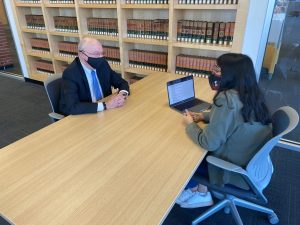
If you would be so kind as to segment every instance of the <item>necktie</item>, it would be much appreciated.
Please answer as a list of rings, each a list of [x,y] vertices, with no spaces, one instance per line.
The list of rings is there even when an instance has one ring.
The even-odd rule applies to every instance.
[[[102,95],[101,93],[99,84],[97,80],[96,73],[93,69],[91,72],[92,78],[92,82],[95,96],[96,100],[102,99]]]

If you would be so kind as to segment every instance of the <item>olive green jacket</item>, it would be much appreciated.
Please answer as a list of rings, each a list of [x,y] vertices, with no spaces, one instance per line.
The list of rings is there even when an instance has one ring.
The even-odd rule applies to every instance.
[[[272,136],[272,130],[271,125],[267,126],[257,122],[249,122],[245,123],[241,113],[241,109],[243,105],[239,98],[237,91],[233,90],[228,90],[228,91],[220,93],[216,100],[217,105],[220,105],[220,108],[213,104],[212,109],[208,112],[204,113],[205,122],[208,122],[207,126],[202,129],[195,123],[191,123],[186,127],[186,131],[189,137],[203,148],[209,151],[209,154],[233,163],[238,165],[244,168],[255,154]],[[232,184],[244,189],[250,189],[243,178],[238,175],[223,171],[220,169],[212,165],[208,165],[208,169],[209,179],[212,184],[222,185],[227,184]]]

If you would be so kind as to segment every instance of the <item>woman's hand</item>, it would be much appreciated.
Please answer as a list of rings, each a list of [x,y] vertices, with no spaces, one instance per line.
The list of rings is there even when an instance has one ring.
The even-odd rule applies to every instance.
[[[204,120],[204,116],[202,112],[197,113],[195,112],[189,112],[192,117],[194,122],[197,123]]]
[[[185,113],[183,113],[183,119],[185,124],[187,124],[187,125],[192,123],[193,122],[194,122],[193,118],[188,110],[185,110]]]

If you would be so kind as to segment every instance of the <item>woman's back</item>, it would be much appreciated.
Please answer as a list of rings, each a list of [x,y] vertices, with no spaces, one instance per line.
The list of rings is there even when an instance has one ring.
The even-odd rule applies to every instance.
[[[244,120],[241,111],[243,105],[239,98],[237,91],[231,89],[223,93],[220,93],[216,100],[216,103],[223,106],[218,107],[214,106],[210,113],[210,121],[219,121],[216,123],[209,123],[207,127],[203,130],[209,129],[215,133],[219,133],[219,137],[215,136],[214,139],[209,142],[219,142],[219,147],[216,149],[207,149],[212,151],[211,154],[240,166],[245,167],[251,159],[256,153],[272,136],[272,130],[271,125],[264,125],[259,122],[244,122]],[[221,173],[212,166],[209,166],[209,175],[211,183],[224,184],[228,183],[233,184],[242,188],[247,189],[248,187],[240,177],[233,176],[228,173]],[[222,129],[224,130],[215,131],[218,129]],[[222,112],[215,112],[220,111]]]

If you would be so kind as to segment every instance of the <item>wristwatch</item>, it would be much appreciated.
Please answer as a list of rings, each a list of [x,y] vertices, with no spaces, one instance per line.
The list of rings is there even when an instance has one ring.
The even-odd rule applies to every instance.
[[[107,110],[107,107],[105,102],[101,102],[103,103],[104,110]]]

